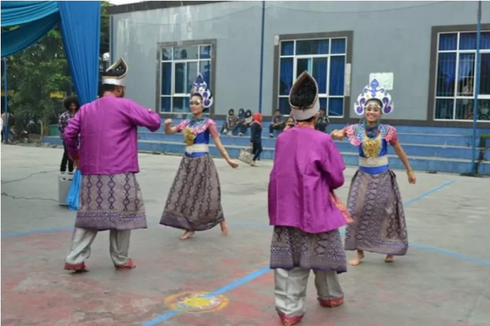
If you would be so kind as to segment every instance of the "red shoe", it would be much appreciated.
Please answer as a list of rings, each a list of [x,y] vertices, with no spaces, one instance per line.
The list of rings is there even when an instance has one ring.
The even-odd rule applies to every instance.
[[[116,266],[114,267],[118,270],[129,270],[135,268],[136,266],[133,261],[132,259],[129,259],[124,265],[120,266]]]
[[[318,298],[318,301],[321,306],[326,307],[333,308],[342,305],[344,302],[344,296],[338,298],[325,300]]]
[[[303,315],[299,316],[295,316],[289,317],[279,311],[277,312],[280,318],[283,325],[284,326],[292,326],[297,324],[302,321]]]
[[[64,270],[66,270],[78,272],[85,272],[87,271],[84,262],[81,263],[75,264],[73,264],[65,263]]]

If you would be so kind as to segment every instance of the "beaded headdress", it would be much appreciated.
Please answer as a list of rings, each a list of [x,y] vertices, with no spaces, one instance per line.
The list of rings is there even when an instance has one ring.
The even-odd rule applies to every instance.
[[[356,102],[354,105],[354,110],[357,115],[363,115],[365,111],[365,107],[366,103],[370,100],[376,99],[381,103],[382,109],[382,114],[389,114],[393,112],[393,103],[390,95],[387,93],[385,87],[381,86],[376,78],[373,78],[369,84],[364,88],[362,92],[358,97]]]
[[[212,93],[209,89],[208,86],[203,77],[202,74],[199,73],[192,85],[191,94],[190,92],[191,97],[195,94],[199,94],[202,96],[203,100],[203,106],[204,108],[208,108],[212,106],[214,98],[213,97]]]

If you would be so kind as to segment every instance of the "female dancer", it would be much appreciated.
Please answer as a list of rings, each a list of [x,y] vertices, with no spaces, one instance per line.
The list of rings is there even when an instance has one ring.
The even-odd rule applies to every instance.
[[[359,147],[359,169],[354,176],[350,188],[348,202],[348,207],[354,222],[346,227],[345,250],[357,250],[357,257],[349,262],[353,266],[358,265],[364,257],[364,251],[369,251],[386,255],[385,262],[393,262],[395,254],[401,256],[406,254],[408,247],[408,239],[403,205],[395,174],[389,169],[387,156],[388,144],[392,145],[407,171],[409,183],[416,184],[416,178],[407,157],[398,140],[396,129],[392,126],[380,124],[380,119],[383,113],[388,114],[392,112],[393,108],[391,97],[375,78],[367,85],[359,96],[354,108],[358,115],[364,115],[364,119],[358,124],[348,126],[341,130],[334,130],[331,134],[332,138],[340,140],[347,136],[352,145]]]
[[[165,120],[165,134],[172,134],[183,132],[186,148],[185,154],[181,161],[177,175],[170,190],[160,224],[186,230],[180,239],[185,240],[192,236],[195,231],[201,231],[211,229],[220,223],[222,235],[228,234],[228,228],[223,213],[221,202],[221,189],[218,174],[213,160],[209,155],[209,139],[211,135],[218,149],[229,165],[233,168],[238,167],[238,163],[232,160],[221,143],[215,122],[207,117],[203,116],[203,112],[213,104],[213,97],[200,73],[194,82],[191,94],[190,107],[193,114],[176,126],[170,127],[172,119]]]

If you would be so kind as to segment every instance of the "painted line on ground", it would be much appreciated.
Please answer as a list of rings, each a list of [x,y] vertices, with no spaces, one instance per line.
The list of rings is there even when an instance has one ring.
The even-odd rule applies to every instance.
[[[256,271],[230,283],[218,289],[211,292],[204,296],[205,298],[209,298],[217,296],[230,291],[244,284],[265,274],[271,270],[267,267]],[[176,310],[171,310],[159,316],[158,316],[151,320],[141,323],[140,326],[151,326],[156,325],[165,321],[183,312]]]
[[[60,231],[71,230],[73,229],[73,226],[66,226],[64,227],[41,229],[20,232],[12,233],[1,234],[1,238],[15,237],[20,236],[29,235],[39,233],[44,233]],[[416,197],[405,202],[403,206],[408,206],[417,201],[426,197],[447,187],[456,182],[456,180],[450,180],[445,183],[422,194]],[[269,226],[269,224],[257,222],[228,222],[233,225],[244,226],[265,226],[265,225]],[[151,225],[159,225],[159,223],[148,223]]]
[[[412,248],[420,249],[433,252],[436,253],[453,257],[462,260],[474,263],[488,267],[490,267],[490,262],[482,260],[472,257],[446,250],[428,246],[414,243],[409,243],[409,247],[414,247]]]
[[[60,231],[71,230],[73,229],[73,226],[65,226],[67,227],[62,227],[43,229],[33,230],[20,232],[3,234],[2,233],[1,238],[15,237],[21,236],[35,234],[40,233],[44,233]]]
[[[210,297],[223,294],[260,276],[265,274],[271,270],[267,267],[252,273],[246,276],[209,293],[206,297]],[[163,322],[181,313],[180,311],[175,310],[171,310],[159,316],[158,316],[153,319],[142,323],[140,326],[153,326]],[[451,180],[416,197],[403,204],[405,205],[409,205],[447,187],[455,182],[455,180]],[[467,260],[475,262],[479,262],[479,260],[454,253],[448,252],[452,254],[453,257],[464,257],[464,260]],[[240,224],[245,225],[269,226],[268,224],[264,223],[245,222]],[[433,251],[441,253],[446,253],[445,251],[436,249],[437,248],[426,247]],[[424,246],[417,245],[413,247],[417,247],[423,249]],[[344,234],[346,232],[342,229],[340,233]]]
[[[428,191],[423,193],[418,196],[407,201],[403,203],[404,206],[408,206],[415,202],[443,189],[446,188],[456,182],[456,180],[451,180],[443,184]]]

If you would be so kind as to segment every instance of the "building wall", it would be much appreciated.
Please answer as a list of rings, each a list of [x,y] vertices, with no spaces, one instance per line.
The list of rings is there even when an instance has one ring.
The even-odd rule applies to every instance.
[[[262,110],[266,116],[273,112],[273,100],[275,49],[274,42],[276,35],[314,33],[351,32],[353,36],[349,50],[352,62],[350,81],[350,100],[346,116],[354,119],[353,101],[368,82],[369,74],[375,72],[394,72],[394,89],[390,92],[395,102],[395,109],[389,118],[399,120],[427,120],[430,72],[432,26],[476,24],[477,2],[315,2],[292,2],[266,2],[264,40],[264,62]],[[155,107],[159,96],[157,88],[157,43],[174,42],[207,39],[216,40],[216,62],[213,78],[215,99],[214,114],[226,114],[229,108],[249,108],[256,112],[258,108],[262,2],[221,2],[217,3],[114,14],[114,57],[124,56],[130,67],[127,92],[128,96],[149,107]],[[483,2],[482,22],[490,22],[490,2]]]

